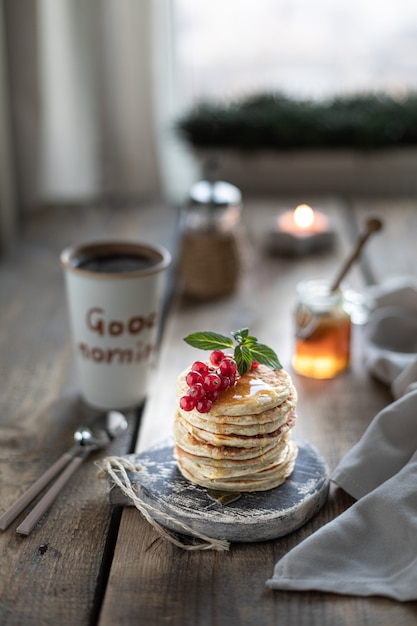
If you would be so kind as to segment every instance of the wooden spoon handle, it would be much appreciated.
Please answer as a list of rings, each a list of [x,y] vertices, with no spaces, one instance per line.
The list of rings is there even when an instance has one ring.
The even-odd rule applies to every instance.
[[[29,534],[37,523],[52,504],[70,478],[82,463],[88,452],[86,448],[86,454],[74,457],[67,467],[52,485],[30,513],[17,528],[16,532],[20,534],[27,535]]]
[[[70,450],[65,453],[46,471],[13,503],[0,517],[0,530],[2,531],[6,529],[9,525],[26,507],[46,486],[71,460],[74,457]]]
[[[331,291],[335,291],[339,286],[353,264],[359,256],[365,244],[372,233],[376,232],[382,228],[382,221],[376,218],[369,218],[365,225],[365,230],[359,238],[354,248],[342,267],[339,273],[331,285]]]

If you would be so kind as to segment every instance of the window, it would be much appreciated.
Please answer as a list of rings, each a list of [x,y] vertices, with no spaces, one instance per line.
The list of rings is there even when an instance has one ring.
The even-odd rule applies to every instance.
[[[417,88],[417,4],[404,0],[245,0],[214,0],[199,2],[195,0],[175,0],[179,64],[182,70],[184,95],[191,104],[203,98],[231,98],[265,90],[282,91],[290,96],[313,98],[349,92],[384,91],[396,96]]]

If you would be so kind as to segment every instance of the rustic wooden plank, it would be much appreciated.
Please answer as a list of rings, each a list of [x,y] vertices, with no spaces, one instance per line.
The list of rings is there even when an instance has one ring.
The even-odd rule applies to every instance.
[[[24,225],[19,242],[0,264],[0,374],[2,393],[0,397],[0,459],[1,513],[14,502],[20,494],[72,444],[72,433],[80,422],[91,419],[94,414],[79,404],[77,380],[70,341],[62,272],[58,259],[59,251],[69,244],[92,238],[115,237],[147,239],[170,246],[174,241],[176,215],[173,207],[133,205],[129,207],[51,207],[31,217]],[[81,467],[47,514],[29,537],[17,536],[14,529],[24,514],[8,529],[0,534],[0,623],[7,626],[26,624],[82,626],[96,622],[119,516],[110,510],[106,499],[107,481],[98,479],[94,461],[108,454],[123,454],[131,450],[132,440],[136,432],[136,414],[129,413],[129,432],[106,450],[96,454]]]
[[[277,541],[270,541],[259,544],[233,544],[230,552],[186,552],[162,540],[149,525],[134,509],[124,509],[121,530],[123,541],[118,540],[117,555],[113,562],[111,580],[111,602],[107,595],[100,619],[100,626],[137,623],[178,626],[193,625],[206,626],[236,624],[248,626],[259,623],[263,626],[275,626],[280,623],[290,626],[354,625],[414,626],[417,615],[416,603],[399,604],[384,598],[367,599],[311,592],[296,593],[271,591],[265,588],[265,581],[271,574],[275,562],[289,550],[348,504],[338,492],[332,496],[322,513],[302,529]]]
[[[159,206],[126,206],[53,209],[32,217],[22,233],[21,242],[0,265],[0,374],[3,392],[0,398],[0,476],[3,511],[67,446],[79,420],[76,374],[73,369],[61,272],[57,262],[59,251],[66,245],[92,237],[119,236],[143,238],[172,247],[177,211]],[[338,490],[307,525],[283,539],[258,544],[233,545],[230,553],[185,553],[162,541],[134,509],[124,511],[101,619],[102,624],[129,623],[175,624],[234,623],[251,624],[264,618],[264,623],[313,624],[354,623],[415,624],[417,603],[398,604],[384,599],[357,599],[315,593],[299,594],[266,591],[264,584],[279,556],[348,506],[351,501]],[[97,479],[95,465],[88,462],[29,538],[17,537],[12,529],[0,534],[0,623],[5,624],[88,624],[96,622],[118,523],[118,512],[114,519],[105,497],[106,482]],[[248,228],[248,265],[238,294],[232,300],[207,304],[177,303],[180,314],[170,318],[155,383],[156,391],[148,407],[139,447],[145,447],[171,430],[173,379],[190,361],[190,350],[181,340],[194,324],[224,331],[224,326],[249,325],[276,348],[288,368],[292,349],[291,299],[297,279],[332,274],[346,253],[353,233],[351,221],[344,221],[350,206],[331,201],[324,204],[336,219],[338,232],[345,233],[336,251],[295,261],[268,257],[261,252],[262,233],[274,212],[295,205],[291,199],[279,201],[247,201],[244,218]],[[355,332],[352,370],[331,382],[295,378],[300,396],[298,434],[320,448],[331,469],[358,437],[377,411],[391,399],[384,386],[364,375],[360,357],[361,332]],[[369,245],[368,264],[380,279],[390,271],[415,271],[416,250],[413,240],[416,216],[413,200],[368,201],[352,201],[353,212],[360,218],[376,211],[386,217],[388,239],[376,238]],[[130,447],[134,427],[132,418],[130,431],[108,451],[123,455]],[[357,287],[363,283],[357,267],[350,278]]]
[[[180,625],[231,624],[251,625],[257,623],[267,626],[278,623],[301,626],[341,624],[414,624],[417,617],[417,603],[399,604],[383,598],[366,599],[319,593],[272,592],[266,589],[265,582],[271,575],[275,562],[292,547],[347,508],[353,501],[339,490],[332,490],[327,503],[317,515],[300,529],[280,539],[259,544],[233,544],[229,553],[182,551],[161,539],[133,508],[124,509],[107,590],[100,618],[100,626],[108,626],[118,623],[143,623]],[[302,278],[333,276],[356,234],[349,219],[349,207],[333,201],[328,207],[336,222],[336,228],[341,237],[335,252],[295,260],[266,257],[262,250],[262,235],[271,216],[284,204],[259,201],[246,206],[245,219],[252,244],[246,271],[238,293],[219,302],[199,303],[177,301],[168,320],[153,390],[147,405],[137,449],[142,451],[170,433],[173,417],[175,377],[195,356],[193,351],[181,339],[192,330],[208,329],[223,332],[246,325],[265,342],[275,347],[285,368],[291,371],[290,363],[293,345],[292,313],[295,283]],[[386,387],[369,377],[363,369],[361,346],[361,327],[354,328],[352,366],[346,373],[331,381],[317,381],[293,375],[299,395],[298,411],[299,420],[294,430],[296,435],[309,441],[320,450],[331,469],[359,438],[375,414],[392,399]],[[380,243],[368,254],[376,268],[380,267],[379,258],[385,254],[385,246]],[[357,287],[364,285],[356,266],[348,279]]]

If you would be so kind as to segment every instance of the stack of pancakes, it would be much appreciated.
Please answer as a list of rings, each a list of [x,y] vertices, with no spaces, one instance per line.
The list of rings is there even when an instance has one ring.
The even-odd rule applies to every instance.
[[[261,365],[240,378],[234,386],[222,392],[208,413],[200,413],[195,409],[188,412],[179,407],[179,398],[187,392],[186,376],[189,370],[183,372],[177,379],[177,410],[174,422],[175,456],[180,472],[191,482],[213,490],[245,492],[269,490],[283,483],[293,470],[297,454],[297,446],[291,439],[291,429],[295,425],[297,394],[288,373],[282,369],[277,371]]]

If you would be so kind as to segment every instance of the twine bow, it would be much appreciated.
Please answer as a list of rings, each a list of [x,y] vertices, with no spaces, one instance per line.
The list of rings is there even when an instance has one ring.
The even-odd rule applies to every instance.
[[[141,500],[135,491],[127,473],[130,472],[136,472],[142,469],[141,464],[136,464],[128,459],[121,457],[111,456],[106,458],[100,463],[97,464],[101,471],[99,475],[102,478],[109,476],[113,482],[122,492],[126,497],[130,499],[136,508],[156,531],[159,535],[173,544],[185,550],[193,551],[200,550],[210,550],[225,551],[229,550],[230,545],[229,541],[212,538],[193,529],[183,522],[178,520],[166,513],[162,513],[150,504]],[[185,533],[201,540],[200,543],[192,544],[188,544],[178,538],[159,523],[154,517],[155,515],[180,527]]]

